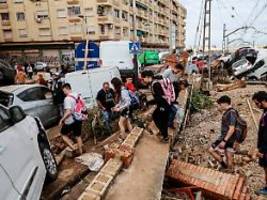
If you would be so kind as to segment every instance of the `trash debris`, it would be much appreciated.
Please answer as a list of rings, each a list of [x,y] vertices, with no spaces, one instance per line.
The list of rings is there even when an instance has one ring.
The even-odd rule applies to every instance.
[[[228,84],[217,84],[217,90],[218,92],[229,91],[239,88],[245,88],[246,86],[246,81],[244,80],[237,80],[232,83]]]
[[[95,171],[95,172],[99,171],[102,166],[103,166],[104,162],[103,156],[101,154],[95,153],[86,153],[80,156],[75,158],[75,161],[84,165],[88,166],[88,167],[91,171]]]

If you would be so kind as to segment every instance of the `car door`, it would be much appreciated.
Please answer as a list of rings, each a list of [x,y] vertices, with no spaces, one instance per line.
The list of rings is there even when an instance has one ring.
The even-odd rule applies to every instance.
[[[23,108],[26,113],[34,116],[38,116],[42,122],[45,127],[47,127],[51,125],[56,122],[59,116],[57,107],[55,106],[53,102],[52,93],[48,88],[40,86],[36,86],[26,90],[17,95],[19,99],[23,101]]]
[[[33,152],[33,143],[32,139],[27,132],[29,131],[29,127],[25,126],[26,120],[24,119],[19,122],[15,124],[11,124],[8,119],[9,115],[8,111],[4,108],[0,106],[0,171],[0,181],[1,185],[0,190],[0,199],[19,199],[20,194],[24,192],[28,184],[30,177],[37,167],[34,161],[35,160],[35,156]]]

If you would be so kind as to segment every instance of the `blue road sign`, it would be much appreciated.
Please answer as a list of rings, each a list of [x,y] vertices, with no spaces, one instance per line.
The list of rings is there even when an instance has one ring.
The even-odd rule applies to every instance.
[[[130,53],[134,54],[138,54],[141,50],[141,43],[139,42],[132,42],[130,43],[129,44],[129,49]]]
[[[87,64],[87,69],[99,67],[99,46],[96,44],[92,42],[89,42],[88,47]],[[80,43],[75,44],[75,69],[78,70],[82,70],[84,67],[85,48],[86,43],[84,42]]]

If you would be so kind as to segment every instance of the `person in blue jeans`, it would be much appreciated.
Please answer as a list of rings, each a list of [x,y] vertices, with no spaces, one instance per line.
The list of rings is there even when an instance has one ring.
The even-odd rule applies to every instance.
[[[263,110],[263,113],[260,120],[258,132],[257,151],[255,151],[255,156],[258,156],[259,158],[259,165],[264,169],[266,186],[256,192],[258,194],[267,196],[267,92],[265,91],[261,91],[256,93],[255,93],[252,98],[255,104],[258,108]]]
[[[104,120],[104,123],[105,127],[110,134],[112,133],[111,121],[112,113],[112,109],[115,105],[114,98],[114,92],[110,87],[109,83],[108,82],[104,82],[102,88],[98,93],[96,98],[98,106],[101,109]]]

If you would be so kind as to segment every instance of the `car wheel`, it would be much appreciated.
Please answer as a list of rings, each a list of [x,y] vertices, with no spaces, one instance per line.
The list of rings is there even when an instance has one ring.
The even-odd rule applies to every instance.
[[[58,172],[56,160],[53,154],[48,145],[44,143],[40,143],[39,148],[40,146],[40,151],[44,162],[47,173],[47,179],[48,181],[52,181],[56,179],[57,177]]]

